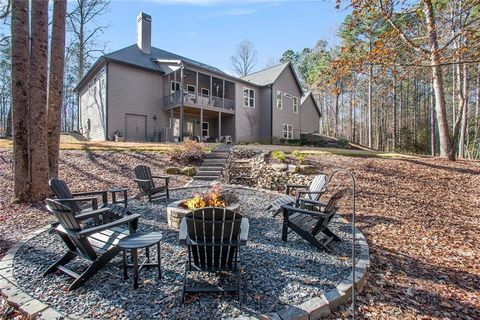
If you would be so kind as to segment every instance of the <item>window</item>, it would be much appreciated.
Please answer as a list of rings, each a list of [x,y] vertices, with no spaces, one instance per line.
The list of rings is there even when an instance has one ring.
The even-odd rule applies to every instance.
[[[277,107],[278,109],[282,109],[282,93],[281,91],[277,91]]]
[[[209,89],[203,88],[201,90],[201,95],[205,97],[208,97],[209,95]]]
[[[298,97],[293,96],[295,97],[291,98],[293,99],[293,111],[294,113],[298,113]]]
[[[207,122],[203,122],[202,125],[202,137],[209,137],[209,123]]]
[[[288,140],[293,139],[293,126],[290,124],[283,124],[283,138]]]
[[[196,87],[193,85],[187,85],[187,91],[190,93],[195,93],[196,91]]]
[[[175,81],[171,81],[171,93],[173,93],[177,91],[180,91],[180,83]]]
[[[249,107],[254,108],[255,106],[255,92],[253,89],[245,88],[243,90],[243,106],[245,107]]]

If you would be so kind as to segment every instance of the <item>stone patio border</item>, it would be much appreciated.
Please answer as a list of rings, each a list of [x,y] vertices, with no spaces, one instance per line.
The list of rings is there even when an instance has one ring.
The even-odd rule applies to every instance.
[[[44,303],[23,292],[17,284],[13,274],[13,261],[18,250],[28,241],[38,235],[49,230],[50,225],[46,226],[28,234],[21,240],[14,244],[0,261],[0,291],[9,304],[17,308],[22,314],[30,319],[79,319],[78,317],[70,316],[64,314]],[[239,317],[235,320],[310,320],[319,319],[328,315],[339,306],[343,304],[351,297],[352,281],[352,271],[350,275],[342,279],[336,287],[325,292],[319,297],[315,297],[299,305],[290,305],[283,309],[277,312],[264,315],[248,317]],[[370,263],[369,246],[363,234],[358,228],[355,228],[356,238],[357,243],[360,247],[360,252],[357,254],[358,260],[355,266],[355,286],[356,290],[362,290],[366,282],[366,278]],[[258,188],[254,188],[236,185],[226,185],[229,187],[233,187],[251,190],[258,190]],[[195,188],[198,186],[185,186],[187,187],[172,188],[172,190],[191,188]],[[341,218],[341,222],[348,223],[348,220]],[[279,193],[274,191],[261,189],[267,191],[274,193]]]

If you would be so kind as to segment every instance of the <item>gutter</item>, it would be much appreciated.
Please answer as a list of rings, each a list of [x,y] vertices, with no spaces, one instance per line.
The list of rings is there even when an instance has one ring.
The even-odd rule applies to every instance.
[[[273,110],[273,84],[272,84],[268,86],[270,88],[271,96],[270,106],[271,108],[270,125],[270,144],[273,144]]]
[[[108,110],[109,110],[108,106],[109,98],[108,100],[109,94],[109,81],[110,83],[109,76],[109,65],[110,61],[107,57],[106,61],[105,72],[106,82],[105,93],[106,91],[105,102],[105,140],[108,141],[108,128],[109,130],[108,122],[109,124]]]

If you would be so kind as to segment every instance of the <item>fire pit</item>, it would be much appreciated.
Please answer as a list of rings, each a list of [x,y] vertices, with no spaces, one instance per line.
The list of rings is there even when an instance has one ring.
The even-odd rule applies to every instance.
[[[170,227],[178,229],[183,218],[186,214],[196,209],[208,207],[215,207],[226,208],[238,212],[240,208],[240,206],[236,199],[231,192],[222,190],[218,187],[213,187],[212,189],[203,194],[195,194],[194,198],[178,200],[167,205],[167,222]]]

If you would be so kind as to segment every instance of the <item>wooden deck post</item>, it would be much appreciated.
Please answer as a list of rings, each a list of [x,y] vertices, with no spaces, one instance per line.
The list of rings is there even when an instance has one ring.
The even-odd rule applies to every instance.
[[[203,143],[204,136],[203,135],[203,109],[201,106],[200,111],[200,139]]]
[[[199,74],[197,70],[196,72],[196,82],[195,97],[195,101],[198,105],[199,102],[198,97],[199,85],[198,87],[199,78]]]
[[[210,97],[209,96],[210,104],[211,106],[212,104],[212,100],[213,84],[213,78],[214,77],[210,76],[210,89],[209,93]]]
[[[184,137],[184,68],[182,65],[180,73],[181,80],[180,83],[180,117],[179,136],[179,141],[182,142]]]
[[[225,81],[223,78],[222,93],[222,108],[225,108]]]
[[[222,112],[219,112],[218,121],[218,137],[219,141],[217,142],[221,142],[221,122]]]

